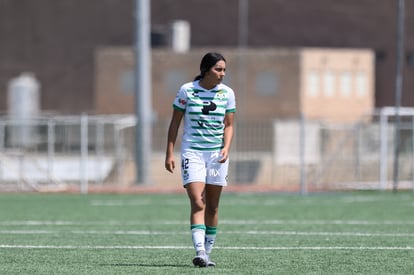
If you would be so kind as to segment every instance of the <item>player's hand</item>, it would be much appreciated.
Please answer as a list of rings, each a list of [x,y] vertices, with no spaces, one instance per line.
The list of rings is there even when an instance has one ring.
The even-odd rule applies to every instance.
[[[220,156],[219,163],[223,163],[227,161],[228,157],[228,150],[223,148],[220,153]]]
[[[173,172],[175,168],[175,162],[173,158],[169,158],[167,157],[165,161],[165,166],[166,170],[172,173],[173,173]]]

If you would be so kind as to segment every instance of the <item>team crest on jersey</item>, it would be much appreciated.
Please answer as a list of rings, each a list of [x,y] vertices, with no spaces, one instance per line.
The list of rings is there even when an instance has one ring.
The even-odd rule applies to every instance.
[[[224,91],[222,90],[218,91],[216,94],[216,98],[220,100],[224,100],[226,96],[225,95]]]
[[[180,98],[178,101],[180,104],[185,105],[186,104],[186,100]]]

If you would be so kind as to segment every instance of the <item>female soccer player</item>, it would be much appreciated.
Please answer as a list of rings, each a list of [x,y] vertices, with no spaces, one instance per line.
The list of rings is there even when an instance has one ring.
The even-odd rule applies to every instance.
[[[233,90],[222,83],[226,69],[226,60],[220,53],[208,53],[201,59],[200,73],[194,80],[181,86],[173,103],[173,115],[169,126],[165,164],[165,168],[172,173],[175,167],[173,153],[178,130],[182,119],[184,116],[184,129],[181,147],[181,171],[183,183],[189,197],[191,208],[190,222],[194,247],[197,255],[193,258],[193,264],[200,267],[215,266],[215,263],[210,260],[210,254],[215,243],[218,221],[218,215],[219,201],[223,186],[227,186],[228,158],[233,136],[234,115],[236,110],[235,98]]]

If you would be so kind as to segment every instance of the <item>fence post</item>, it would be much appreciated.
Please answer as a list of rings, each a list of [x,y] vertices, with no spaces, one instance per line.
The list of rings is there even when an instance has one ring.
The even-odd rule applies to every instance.
[[[305,149],[306,143],[306,128],[305,130],[306,124],[305,126],[306,122],[303,112],[301,112],[300,115],[300,131],[299,142],[300,150],[299,148],[300,156],[300,176],[301,194],[305,196],[308,192],[307,188],[306,173],[306,164],[305,159],[306,147]]]
[[[95,146],[97,162],[96,160],[95,162],[97,175],[97,179],[96,180],[99,185],[103,185],[103,178],[99,176],[103,175],[102,174],[102,169],[100,164],[101,164],[103,160],[104,148],[104,122],[97,120],[96,123],[96,148]]]
[[[380,190],[385,190],[387,182],[387,177],[388,177],[387,173],[388,165],[388,144],[387,146],[388,138],[388,125],[387,116],[383,110],[380,113],[380,187],[379,185]]]
[[[354,144],[355,152],[355,157],[354,161],[355,169],[355,174],[356,180],[359,184],[360,183],[362,179],[361,174],[361,145],[362,141],[361,124],[363,122],[358,122],[354,128],[355,134],[355,140]]]
[[[414,116],[412,116],[412,155],[411,159],[412,167],[411,172],[412,170],[412,190],[414,193]]]
[[[4,122],[0,122],[0,152],[3,152],[5,147],[5,132],[6,126]]]
[[[18,179],[19,183],[18,183],[20,190],[23,190],[24,188],[24,167],[23,167],[25,162],[24,159],[24,153],[22,152],[18,152],[16,153],[18,160],[18,174],[19,172]]]
[[[47,124],[48,128],[47,133],[48,136],[47,141],[47,149],[48,157],[47,156],[48,169],[47,167],[48,181],[50,181],[54,178],[54,168],[55,142],[56,138],[55,137],[55,121],[50,119],[49,119]]]
[[[5,123],[1,121],[0,124],[0,156],[1,156],[1,153],[3,153],[5,146]],[[0,177],[0,181],[2,181],[3,177],[3,171],[2,158],[0,157]]]
[[[88,177],[87,173],[88,169],[88,121],[88,115],[84,113],[82,113],[81,118],[81,123],[80,127],[81,127],[80,131],[81,137],[81,154],[80,181],[81,179],[80,186],[80,190],[82,194],[84,194],[88,193]]]

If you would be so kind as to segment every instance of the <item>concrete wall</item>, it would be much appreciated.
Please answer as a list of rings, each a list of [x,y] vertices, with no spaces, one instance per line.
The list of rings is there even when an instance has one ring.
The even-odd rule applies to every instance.
[[[240,51],[224,48],[219,51],[224,55],[227,61],[227,68],[225,82],[235,90],[238,110],[237,116],[245,121],[267,118],[298,118],[302,110],[307,117],[313,119],[321,119],[337,121],[354,121],[373,110],[374,94],[373,84],[374,80],[373,55],[371,51],[364,50],[302,49],[261,49]],[[134,55],[131,48],[101,48],[96,55],[95,111],[100,114],[119,113],[134,113],[133,68]],[[185,82],[191,81],[198,73],[200,60],[207,50],[200,49],[184,54],[179,54],[166,50],[156,50],[152,52],[152,98],[154,113],[158,118],[169,118],[172,110],[171,105],[180,86]],[[341,77],[343,72],[349,73],[350,95],[345,97],[341,93]],[[309,74],[318,72],[318,81],[317,94],[313,95],[309,91]],[[332,72],[331,78],[333,94],[327,96],[324,87],[324,72]],[[361,74],[364,78],[364,93],[361,97],[357,92],[358,80]]]

